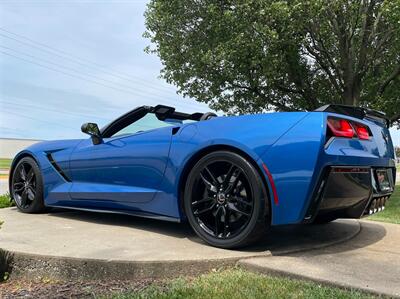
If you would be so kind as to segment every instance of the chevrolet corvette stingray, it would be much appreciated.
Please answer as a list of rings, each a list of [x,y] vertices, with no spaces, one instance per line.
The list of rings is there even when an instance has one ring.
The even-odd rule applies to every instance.
[[[223,248],[235,248],[244,246],[264,236],[271,226],[306,223],[325,223],[340,218],[360,218],[382,211],[393,190],[395,182],[395,155],[386,117],[383,113],[369,109],[340,105],[327,105],[310,112],[288,112],[220,117],[211,112],[190,114],[178,112],[172,107],[159,105],[154,107],[141,106],[123,115],[101,129],[94,122],[82,125],[81,130],[91,136],[87,139],[51,141],[35,144],[17,154],[11,166],[9,182],[10,193],[19,210],[26,213],[37,213],[52,207],[133,215],[179,222],[188,221],[198,236],[211,245]]]

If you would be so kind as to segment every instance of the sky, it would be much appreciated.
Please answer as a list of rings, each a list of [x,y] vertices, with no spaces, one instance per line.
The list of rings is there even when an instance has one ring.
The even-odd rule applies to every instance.
[[[176,94],[176,88],[159,77],[162,66],[157,56],[145,53],[144,48],[151,43],[142,37],[145,28],[143,15],[147,1],[64,1],[22,0],[6,1],[2,0],[0,7],[0,137],[43,139],[54,139],[83,137],[79,127],[85,122],[97,122],[100,127],[137,106],[163,104],[177,107],[177,110],[188,112],[205,112],[211,110],[205,105]]]
[[[143,15],[148,1],[136,0],[68,0],[0,0],[0,137],[15,138],[43,139],[47,140],[85,137],[80,131],[81,124],[85,122],[95,122],[102,126],[136,106],[161,104],[175,106],[178,110],[188,112],[205,112],[210,110],[205,104],[177,95],[175,87],[159,77],[162,66],[158,56],[144,52],[144,48],[150,45],[150,41],[142,37],[145,28]],[[392,137],[396,145],[400,146],[400,131],[392,129]]]

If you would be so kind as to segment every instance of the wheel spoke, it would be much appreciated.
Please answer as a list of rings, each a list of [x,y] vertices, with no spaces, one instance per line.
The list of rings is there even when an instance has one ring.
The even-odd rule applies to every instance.
[[[229,219],[230,213],[229,215],[230,211],[228,209],[224,208],[224,230],[223,234],[226,238],[230,232],[229,229]]]
[[[219,218],[217,217],[215,217],[215,236],[218,237],[219,233]]]
[[[212,173],[209,169],[210,168],[206,167],[204,169],[212,180],[212,181],[214,185],[214,186],[218,186],[218,182],[214,175]]]
[[[223,206],[221,206],[213,213],[215,218],[215,234],[218,238],[222,238],[227,236],[230,232],[229,231],[228,210]]]
[[[26,181],[27,176],[26,171],[24,167],[24,164],[21,164],[20,168],[19,172],[20,170],[20,176],[23,181]]]
[[[209,207],[205,208],[199,211],[199,210],[194,211],[194,215],[198,216],[212,210],[216,204],[214,203]]]
[[[240,169],[235,167],[236,166],[232,166],[227,175],[224,181],[224,185],[226,186],[225,193],[228,194],[235,188],[239,181],[238,179],[241,173],[241,171]]]
[[[217,208],[213,213],[213,215],[215,219],[215,236],[217,236],[218,237],[220,233],[221,219],[219,215],[222,207],[221,206]]]
[[[217,193],[217,187],[212,184],[204,177],[202,173],[200,173],[200,176],[207,188],[209,190],[215,193],[216,191]]]
[[[250,213],[248,213],[237,208],[238,207],[233,204],[234,203],[229,202],[231,203],[228,203],[228,209],[234,212],[241,214],[245,216],[250,217]]]
[[[28,196],[26,188],[22,193],[21,198],[21,206],[24,207],[26,205]]]
[[[215,198],[206,197],[202,199],[197,201],[192,202],[193,207],[195,205],[197,205],[203,203],[210,202],[208,201],[213,201],[214,199]]]
[[[226,185],[228,184],[231,178],[236,167],[234,166],[236,165],[231,165],[230,168],[227,173],[224,179],[223,183]]]
[[[33,168],[31,168],[28,173],[26,177],[26,181],[29,183],[31,183],[32,179],[33,181],[34,176],[34,172]]]
[[[225,224],[226,220],[226,211],[225,207],[221,206],[221,218],[220,216],[221,223]]]
[[[33,201],[35,197],[35,191],[32,189],[34,188],[28,187],[26,192],[27,192],[28,199],[31,201]]]
[[[252,206],[252,203],[250,202],[245,201],[243,198],[239,197],[232,197],[232,199],[237,201],[239,203],[243,204],[247,206]]]
[[[14,192],[19,192],[23,190],[24,188],[24,183],[20,182],[16,183],[14,183],[13,188],[14,188]]]

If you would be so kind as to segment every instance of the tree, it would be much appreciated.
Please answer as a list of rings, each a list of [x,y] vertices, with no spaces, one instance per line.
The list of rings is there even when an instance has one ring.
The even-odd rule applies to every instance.
[[[400,147],[395,147],[395,151],[397,159],[398,158],[400,158]]]
[[[143,36],[150,38],[154,47],[149,46],[146,50],[159,56],[163,64],[161,76],[178,87],[178,92],[209,104],[212,108],[230,113],[251,113],[274,109],[281,111],[312,110],[326,103],[335,103],[363,106],[381,110],[387,113],[393,122],[400,120],[400,0],[289,0],[283,1],[259,0],[151,0],[145,13],[147,30]]]

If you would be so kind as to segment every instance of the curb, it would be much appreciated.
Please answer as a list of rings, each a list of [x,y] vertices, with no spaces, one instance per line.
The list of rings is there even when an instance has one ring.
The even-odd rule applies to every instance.
[[[315,282],[326,286],[335,287],[348,290],[350,289],[362,291],[362,292],[378,296],[380,297],[383,296],[390,298],[400,298],[400,296],[395,296],[389,293],[378,292],[368,288],[360,287],[355,287],[349,284],[337,282],[329,281],[331,280],[322,279],[307,275],[303,275],[297,274],[283,270],[270,269],[270,268],[247,263],[246,259],[238,262],[238,267],[245,270],[255,273],[263,274],[272,276],[290,278],[305,281],[311,282]]]
[[[67,257],[50,256],[33,254],[4,250],[9,257],[8,264],[5,268],[9,269],[11,279],[23,279],[34,280],[46,278],[57,280],[85,280],[122,279],[126,280],[133,279],[155,279],[172,278],[182,276],[193,276],[205,273],[216,269],[239,266],[243,267],[243,264],[247,259],[289,254],[314,250],[327,247],[345,242],[355,237],[360,232],[361,228],[360,224],[357,220],[358,225],[358,229],[350,234],[333,241],[315,245],[305,248],[295,248],[283,250],[277,250],[272,253],[267,251],[262,256],[261,254],[244,257],[238,257],[214,259],[194,260],[141,261],[128,261],[93,259],[86,259]]]
[[[22,253],[13,253],[5,251],[10,257],[10,263],[9,267],[11,272],[10,279],[17,279],[39,280],[44,278],[48,278],[56,280],[98,280],[113,279],[117,280],[148,279],[156,279],[175,278],[181,276],[193,276],[201,274],[217,269],[232,267],[236,266],[241,257],[221,259],[169,261],[122,261],[72,258],[68,257],[41,256]],[[257,257],[267,257],[268,255],[259,256]]]

